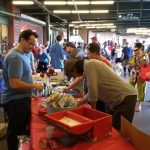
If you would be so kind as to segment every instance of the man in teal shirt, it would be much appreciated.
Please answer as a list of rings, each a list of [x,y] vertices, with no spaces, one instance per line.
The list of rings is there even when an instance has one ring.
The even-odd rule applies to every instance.
[[[31,97],[32,89],[36,89],[40,91],[43,89],[42,84],[37,83],[33,83],[32,76],[32,71],[31,67],[30,62],[27,55],[31,50],[33,47],[35,43],[35,39],[37,38],[37,34],[34,32],[30,30],[26,30],[22,32],[21,31],[19,38],[19,44],[14,48],[8,51],[10,52],[6,55],[6,56],[3,63],[3,68],[4,86],[1,98],[1,102],[3,105],[8,117],[7,141],[8,146],[8,150],[18,150],[18,141],[17,136],[26,134],[26,127],[29,123],[30,117],[30,109]]]

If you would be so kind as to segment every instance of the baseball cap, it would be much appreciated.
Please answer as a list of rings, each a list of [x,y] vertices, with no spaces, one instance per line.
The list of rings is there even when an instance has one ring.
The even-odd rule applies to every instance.
[[[135,43],[133,50],[134,50],[134,51],[143,47],[143,44],[141,43]]]
[[[76,48],[74,43],[71,42],[67,42],[64,47],[64,48],[69,47]]]
[[[68,59],[65,63],[64,67],[65,75],[68,75],[66,76],[70,75],[71,72],[73,68],[78,60],[79,59]]]
[[[92,36],[94,37],[90,38],[96,41],[98,40],[96,36]]]

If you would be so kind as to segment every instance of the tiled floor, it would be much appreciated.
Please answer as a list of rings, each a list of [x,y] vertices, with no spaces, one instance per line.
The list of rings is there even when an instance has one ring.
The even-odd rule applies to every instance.
[[[150,102],[148,102],[150,99],[150,81],[147,85],[147,90],[145,98],[145,102],[143,102],[142,107],[142,111],[140,112],[135,112],[133,123],[134,126],[146,133],[150,135]],[[7,150],[6,142],[6,138],[2,138],[1,140],[0,138],[0,150]],[[0,112],[0,123],[3,120],[2,113],[1,109]]]

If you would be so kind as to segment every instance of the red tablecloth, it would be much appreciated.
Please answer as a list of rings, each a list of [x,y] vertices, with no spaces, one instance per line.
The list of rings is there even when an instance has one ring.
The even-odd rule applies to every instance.
[[[79,150],[83,149],[88,150],[117,150],[115,149],[124,150],[136,150],[136,148],[129,143],[114,129],[112,131],[112,136],[105,139],[94,144],[90,142],[80,141],[71,147],[67,148],[69,147],[61,148],[64,150]],[[43,150],[39,148],[39,142],[41,137],[46,137],[46,128],[49,124],[43,121],[38,115],[38,104],[41,99],[42,98],[34,98],[32,101],[32,109],[31,126],[31,138],[30,145],[32,150]],[[47,150],[49,149],[44,149]],[[24,147],[26,147],[25,145]]]

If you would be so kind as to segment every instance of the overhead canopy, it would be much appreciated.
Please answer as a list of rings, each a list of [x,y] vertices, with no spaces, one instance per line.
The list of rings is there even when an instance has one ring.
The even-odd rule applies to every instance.
[[[75,25],[76,27],[81,28],[86,27],[82,24],[87,24],[87,26],[95,28],[95,23],[98,24],[105,24],[104,26],[105,27],[107,23],[111,23],[112,27],[109,28],[113,28],[116,26],[121,28],[134,27],[149,27],[150,25],[150,1],[148,0],[113,0],[115,1],[107,0],[74,0],[71,1],[67,0],[50,0],[30,0],[31,5],[25,5],[25,0],[23,0],[24,4],[15,4],[15,6],[19,8],[21,11],[21,13],[31,16],[40,20],[45,21],[45,16],[47,13],[51,14],[50,17],[51,23],[57,25],[55,26],[65,25],[67,21],[73,26]],[[84,22],[80,22],[72,23],[72,21],[82,21]],[[104,27],[103,26],[99,25],[102,29]],[[21,2],[20,0],[18,1]]]

